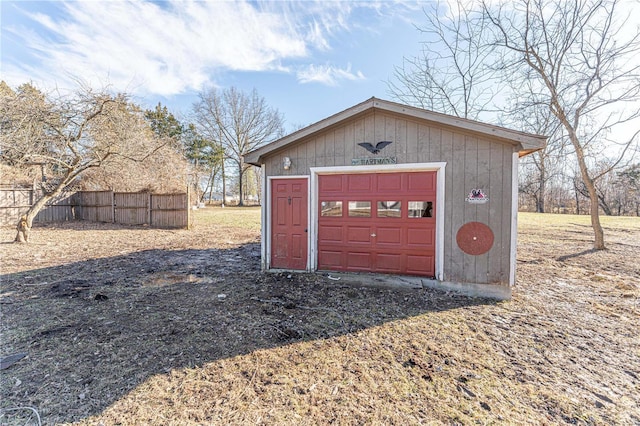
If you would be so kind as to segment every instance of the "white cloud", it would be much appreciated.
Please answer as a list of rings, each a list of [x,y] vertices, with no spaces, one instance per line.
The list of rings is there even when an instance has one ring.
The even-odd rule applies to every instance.
[[[351,64],[349,64],[345,70],[331,65],[313,65],[313,64],[299,70],[298,70],[297,75],[298,81],[302,83],[318,83],[330,86],[334,86],[338,85],[340,81],[345,80],[355,81],[358,80],[364,80],[365,78],[364,74],[359,71],[354,74],[351,70]]]
[[[2,35],[20,41],[21,56],[13,58],[3,54],[3,78],[14,84],[31,81],[45,85],[72,86],[72,75],[94,86],[109,84],[117,89],[144,96],[151,94],[169,96],[200,89],[205,85],[213,85],[221,74],[230,71],[271,71],[294,74],[299,83],[315,82],[334,86],[341,81],[365,79],[362,73],[327,65],[313,64],[318,60],[324,62],[332,53],[332,43],[340,37],[350,37],[352,28],[361,28],[364,23],[355,18],[356,12],[390,10],[394,4],[385,1],[354,3],[346,1],[221,1],[171,0],[160,2],[125,0],[85,1],[55,2],[40,12],[25,12],[32,9],[15,2],[12,7],[22,10],[22,24],[3,24]],[[372,20],[385,17],[368,15],[364,24],[376,28]],[[322,59],[314,59],[315,54],[322,54]]]
[[[3,71],[10,75],[26,74],[27,79],[66,81],[65,75],[76,75],[90,80],[107,78],[116,87],[133,86],[144,92],[166,95],[176,94],[209,83],[216,72],[227,70],[254,71],[281,70],[282,59],[303,58],[309,54],[304,38],[293,25],[276,13],[254,7],[250,3],[174,1],[159,4],[134,1],[113,1],[109,2],[69,2],[62,4],[62,13],[58,17],[35,13],[29,16],[39,29],[9,28],[15,37],[20,37],[36,63],[5,64]]]

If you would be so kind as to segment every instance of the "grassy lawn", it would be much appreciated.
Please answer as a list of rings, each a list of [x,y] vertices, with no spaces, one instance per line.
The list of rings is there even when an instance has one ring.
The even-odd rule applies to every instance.
[[[198,224],[206,226],[212,224],[216,224],[227,227],[244,229],[250,231],[260,232],[260,214],[261,210],[259,206],[257,207],[227,207],[223,208],[217,207],[209,207],[195,211],[194,219],[197,227]]]
[[[1,245],[3,259],[31,259],[25,268],[4,266],[0,285],[1,355],[24,351],[29,355],[0,374],[0,407],[32,406],[38,409],[46,424],[115,425],[182,425],[275,424],[288,425],[529,424],[640,425],[640,218],[602,218],[608,250],[592,252],[590,222],[587,216],[519,214],[517,283],[512,301],[496,302],[429,290],[398,290],[352,286],[327,279],[326,274],[262,274],[259,270],[259,208],[208,208],[195,211],[193,231],[171,231],[71,224],[37,229],[29,246]],[[1,230],[2,241],[11,241],[13,230]]]

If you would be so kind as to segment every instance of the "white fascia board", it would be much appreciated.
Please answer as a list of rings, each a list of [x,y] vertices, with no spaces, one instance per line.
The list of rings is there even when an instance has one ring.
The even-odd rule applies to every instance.
[[[264,271],[268,269],[270,256],[267,258],[267,240],[266,236],[269,235],[270,231],[267,219],[267,213],[271,207],[271,195],[268,189],[269,188],[266,177],[266,166],[261,164],[260,169],[262,184],[262,196],[261,219],[261,232],[262,236],[261,241],[261,270]]]
[[[444,219],[445,215],[441,213],[436,215],[436,243],[435,260],[436,266],[435,275],[437,280],[442,281],[444,280]],[[437,186],[436,201],[439,211],[443,211],[445,204],[445,171],[446,163],[439,163],[441,166],[437,168]]]
[[[518,207],[518,171],[519,153],[514,151],[512,158],[512,197],[511,216],[511,228],[509,274],[509,285],[514,287],[516,278],[516,267],[517,245],[517,229]]]
[[[368,165],[346,166],[310,167],[312,176],[315,174],[327,175],[325,174],[339,174],[346,173],[350,174],[365,173],[371,173],[375,172],[382,173],[405,172],[416,171],[436,171],[446,166],[446,162],[432,162],[428,163],[413,163],[384,165]]]
[[[314,168],[312,168],[309,183],[309,240],[308,261],[307,263],[309,271],[317,271],[317,247],[318,225],[318,213],[317,209],[318,203],[318,174],[314,172]]]

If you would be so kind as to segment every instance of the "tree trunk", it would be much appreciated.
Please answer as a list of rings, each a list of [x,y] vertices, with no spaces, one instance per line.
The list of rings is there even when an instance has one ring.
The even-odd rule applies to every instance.
[[[213,168],[210,177],[209,193],[209,204],[211,204],[212,200],[215,183],[215,175],[214,170]]]
[[[573,143],[576,153],[583,183],[584,183],[589,195],[590,203],[590,214],[592,227],[594,231],[594,250],[602,250],[606,249],[604,241],[604,233],[600,222],[599,211],[599,200],[595,185],[588,172],[588,168],[584,157],[584,153],[575,133],[576,132],[570,132],[570,137]]]
[[[202,192],[202,195],[199,201],[204,203],[206,197],[208,191],[209,193],[209,204],[211,203],[212,191],[213,191],[214,181],[213,168],[212,171],[209,175],[205,188]]]
[[[223,208],[226,204],[226,182],[225,169],[224,158],[221,163],[222,179],[222,206]]]
[[[243,162],[241,159],[238,163],[239,167],[239,180],[238,178],[239,186],[239,199],[238,206],[242,206],[244,205],[243,198],[243,176],[244,178]]]
[[[20,217],[16,227],[17,233],[14,241],[17,242],[24,243],[28,242],[29,236],[33,223],[33,221],[37,215],[46,205],[46,203],[61,191],[55,191],[50,194],[45,194],[36,201],[29,209],[26,214]]]
[[[539,191],[537,200],[537,204],[536,208],[538,213],[545,213],[545,203],[546,181],[546,170],[544,164],[544,160],[541,155],[539,170],[540,171],[539,186]]]
[[[614,215],[613,214],[611,209],[607,203],[604,197],[605,196],[599,196],[598,198],[600,206],[603,210],[605,214],[605,215],[610,216]]]
[[[13,242],[24,243],[28,242],[31,226],[30,226],[26,215],[20,216],[20,218],[16,228],[17,230],[17,234]]]

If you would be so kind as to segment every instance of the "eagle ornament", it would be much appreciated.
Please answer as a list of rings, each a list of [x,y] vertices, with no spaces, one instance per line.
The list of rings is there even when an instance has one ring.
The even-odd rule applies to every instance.
[[[368,142],[362,142],[357,144],[373,154],[377,154],[388,145],[392,144],[392,142],[390,141],[379,141],[375,146]]]

